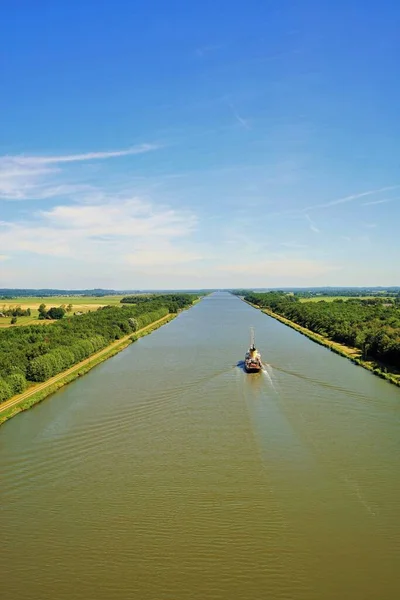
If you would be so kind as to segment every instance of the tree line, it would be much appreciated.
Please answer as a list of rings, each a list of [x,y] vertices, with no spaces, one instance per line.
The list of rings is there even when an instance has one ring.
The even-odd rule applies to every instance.
[[[191,305],[196,300],[198,296],[194,294],[170,294],[166,295],[162,294],[156,295],[146,295],[142,294],[140,295],[132,295],[122,298],[120,302],[124,304],[146,305],[147,303],[152,302],[156,299],[160,302],[168,307],[170,312],[173,313],[177,312]]]
[[[274,292],[266,293],[249,293],[245,296],[246,300],[262,308],[268,308],[274,312],[310,330],[339,343],[360,349],[364,358],[370,358],[400,369],[400,304],[396,302],[390,303],[384,300],[354,299],[344,301],[340,299],[329,302],[323,300],[316,302],[300,302],[298,296]]]
[[[384,300],[389,298],[396,299],[400,302],[400,287],[395,286],[385,288],[379,287],[350,287],[306,288],[296,288],[252,290],[244,289],[230,290],[233,295],[241,296],[245,296],[251,293],[267,293],[272,292],[282,294],[294,294],[300,298],[319,298],[323,299],[327,297],[337,296],[338,297],[356,297],[365,298],[370,296],[383,299]]]
[[[25,389],[29,382],[42,382],[83,360],[111,343],[148,325],[174,311],[178,298],[171,299],[165,296],[150,298],[147,302],[132,306],[106,306],[85,314],[63,319],[47,326],[33,325],[10,328],[0,331],[0,403]]]
[[[92,297],[94,296],[99,297],[111,295],[118,295],[122,293],[114,290],[97,289],[87,290],[71,290],[51,289],[47,288],[43,289],[9,288],[0,288],[0,299],[8,299],[22,297],[38,297],[42,298],[52,296],[50,297],[59,296],[65,297],[70,296],[87,296]]]

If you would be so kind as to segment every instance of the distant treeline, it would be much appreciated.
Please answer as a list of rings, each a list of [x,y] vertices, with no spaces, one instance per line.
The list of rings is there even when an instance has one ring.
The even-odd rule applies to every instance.
[[[155,299],[168,307],[169,311],[172,313],[189,306],[196,300],[198,296],[193,294],[171,294],[165,295],[159,294],[161,295],[137,295],[127,296],[121,299],[120,303],[126,304],[145,305],[150,302],[154,302]]]
[[[71,296],[100,297],[127,294],[137,295],[142,294],[154,295],[157,294],[170,295],[171,293],[176,294],[184,294],[189,293],[199,295],[209,292],[213,290],[157,290],[135,290],[129,289],[121,290],[95,289],[73,290],[47,289],[49,288],[39,289],[0,288],[0,299],[6,300],[15,299],[19,297],[38,297],[40,298],[60,296],[65,297]]]
[[[131,306],[107,306],[85,314],[67,319],[62,319],[45,327],[38,325],[23,326],[0,331],[0,403],[14,395],[21,392],[26,388],[28,381],[37,382],[44,381],[88,357],[113,342],[148,325],[174,311],[176,301],[166,297],[151,297],[147,302]]]
[[[49,289],[27,289],[5,288],[0,288],[0,299],[8,300],[20,297],[37,297],[41,298],[59,296],[92,296],[98,297],[122,294],[114,290],[93,289],[91,290],[71,290]]]
[[[382,297],[393,297],[400,296],[400,288],[396,287],[392,287],[388,288],[343,288],[313,289],[309,289],[301,290],[297,289],[289,290],[300,297],[306,298],[325,297],[339,296],[344,297],[358,297],[362,298],[367,296]]]
[[[308,329],[334,341],[361,349],[364,358],[371,358],[400,369],[400,297],[391,302],[381,299],[351,299],[344,301],[340,299],[329,302],[322,300],[318,302],[300,302],[298,296],[274,292],[266,293],[249,293],[245,296],[246,300],[262,308],[269,308],[274,312]]]

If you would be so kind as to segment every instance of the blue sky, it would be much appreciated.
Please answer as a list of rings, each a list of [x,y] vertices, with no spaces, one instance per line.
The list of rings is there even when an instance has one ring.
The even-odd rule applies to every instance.
[[[393,1],[322,1],[313,0],[181,2],[110,0],[72,0],[62,2],[19,0],[2,5],[0,23],[0,287],[131,288],[313,286],[328,285],[400,285],[400,81],[398,64],[400,53],[400,3]]]

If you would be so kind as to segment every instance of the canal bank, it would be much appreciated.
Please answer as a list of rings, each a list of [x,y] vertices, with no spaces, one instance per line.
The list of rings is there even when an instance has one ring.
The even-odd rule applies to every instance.
[[[11,398],[0,405],[0,426],[9,419],[39,403],[52,394],[64,386],[85,374],[97,365],[125,349],[128,346],[142,337],[149,334],[176,317],[176,314],[169,314],[155,322],[150,324],[134,333],[123,337],[110,345],[70,368],[62,372],[42,383],[34,384],[22,393]]]
[[[395,372],[391,371],[389,366],[379,363],[376,361],[363,359],[361,351],[359,349],[340,344],[308,329],[278,314],[267,308],[262,308],[242,298],[241,299],[254,308],[271,317],[277,320],[307,337],[318,344],[328,348],[333,352],[346,358],[350,359],[353,363],[366,369],[375,375],[399,387],[400,387],[400,374]]]

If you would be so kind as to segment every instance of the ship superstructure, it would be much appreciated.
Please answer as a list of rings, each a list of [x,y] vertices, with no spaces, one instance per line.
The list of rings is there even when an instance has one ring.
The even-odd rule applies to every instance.
[[[254,329],[252,326],[251,331],[251,335],[250,346],[248,350],[245,355],[244,367],[247,373],[253,373],[261,371],[262,367],[261,356],[255,345]]]

